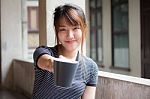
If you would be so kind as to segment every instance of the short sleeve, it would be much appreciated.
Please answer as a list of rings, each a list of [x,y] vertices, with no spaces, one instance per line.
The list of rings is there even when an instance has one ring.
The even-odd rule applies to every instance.
[[[52,53],[48,47],[46,46],[39,46],[41,47],[37,47],[34,52],[33,54],[34,64],[36,66],[37,66],[37,62],[40,56],[43,56],[41,55],[46,54],[51,55]]]
[[[93,61],[92,61],[90,65],[91,65],[90,68],[90,74],[88,82],[87,81],[87,86],[96,86],[98,81],[98,70],[99,72],[97,64]]]

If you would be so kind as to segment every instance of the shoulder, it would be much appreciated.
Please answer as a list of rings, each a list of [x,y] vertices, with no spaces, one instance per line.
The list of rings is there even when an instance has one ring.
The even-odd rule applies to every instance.
[[[34,50],[36,51],[37,50],[42,50],[40,51],[45,50],[47,49],[48,50],[54,50],[54,52],[57,48],[57,46],[52,47],[44,46],[43,45],[38,47]]]
[[[83,60],[87,71],[91,73],[96,73],[97,74],[99,70],[97,63],[92,59],[90,57],[84,56],[83,55]]]
[[[36,63],[40,56],[44,55],[45,54],[46,54],[56,57],[58,56],[57,50],[57,46],[52,47],[44,46],[40,46],[36,48],[33,54],[33,58],[35,63]]]
[[[85,56],[83,56],[84,61],[87,66],[91,68],[96,67],[94,68],[98,68],[97,64],[94,60],[89,57]]]
[[[44,46],[40,46],[36,48],[34,52],[34,55],[41,54],[48,54],[53,56],[54,53],[54,57],[56,53],[57,55],[57,46],[52,47]]]

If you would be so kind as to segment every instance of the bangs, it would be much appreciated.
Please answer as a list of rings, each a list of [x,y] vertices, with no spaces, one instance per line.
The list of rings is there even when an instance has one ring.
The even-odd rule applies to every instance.
[[[55,13],[54,21],[55,19],[54,24],[54,26],[57,26],[59,22],[59,20],[60,20],[64,17],[72,26],[81,25],[82,24],[82,20],[81,19],[83,18],[79,17],[81,16],[77,14],[79,13],[75,12],[77,11],[71,8],[69,9],[62,9],[64,10],[59,13],[57,13],[59,12]]]
[[[76,11],[72,9],[68,10],[68,12],[64,13],[64,16],[72,26],[81,25],[81,19]]]

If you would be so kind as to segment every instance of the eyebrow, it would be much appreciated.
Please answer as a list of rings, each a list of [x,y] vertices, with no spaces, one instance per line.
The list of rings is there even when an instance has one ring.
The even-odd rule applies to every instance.
[[[63,25],[59,25],[59,27],[68,27],[64,25]]]
[[[68,27],[68,25],[61,25],[57,26],[63,28],[64,27]],[[79,26],[81,25],[69,25],[69,27],[74,27]]]

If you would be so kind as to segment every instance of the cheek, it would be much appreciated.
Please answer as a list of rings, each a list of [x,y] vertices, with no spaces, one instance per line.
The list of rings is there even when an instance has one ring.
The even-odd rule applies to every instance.
[[[82,39],[82,32],[81,31],[75,34],[77,35],[75,37],[80,40]]]
[[[61,42],[62,42],[63,38],[64,40],[64,35],[62,33],[58,33],[58,41]]]

